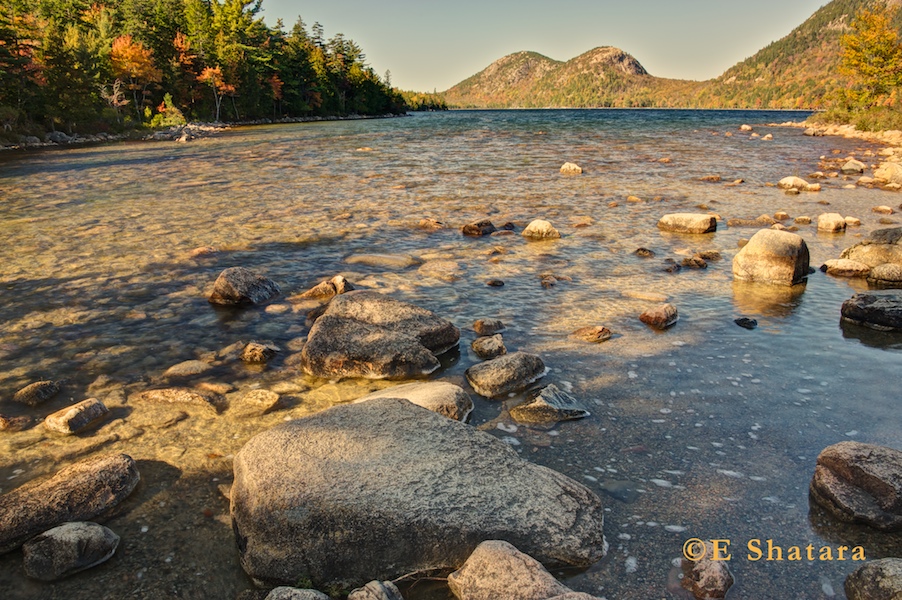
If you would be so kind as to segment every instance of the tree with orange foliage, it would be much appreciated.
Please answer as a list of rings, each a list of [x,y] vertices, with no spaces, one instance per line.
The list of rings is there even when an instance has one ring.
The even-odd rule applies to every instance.
[[[134,105],[138,116],[138,121],[142,120],[147,92],[147,87],[152,83],[158,83],[162,81],[162,72],[154,64],[152,50],[146,48],[138,41],[134,41],[131,35],[123,35],[115,39],[112,44],[111,60],[114,76],[118,79],[127,81],[133,94]]]
[[[198,78],[198,81],[205,83],[211,87],[214,91],[215,109],[215,120],[217,123],[220,119],[220,112],[222,100],[225,95],[231,95],[235,93],[235,87],[225,81],[221,68],[217,66],[215,67],[206,67]]]

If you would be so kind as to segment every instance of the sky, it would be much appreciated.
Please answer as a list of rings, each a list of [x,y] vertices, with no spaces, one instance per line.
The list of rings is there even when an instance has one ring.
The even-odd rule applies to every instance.
[[[392,84],[402,89],[421,91],[443,91],[481,70],[498,58],[517,51],[530,50],[564,62],[597,46],[616,46],[633,55],[652,76],[701,80],[713,78],[772,42],[782,38],[821,7],[827,0],[536,0],[390,0],[386,3],[372,0],[263,0],[262,17],[271,26],[281,17],[287,30],[301,17],[310,29],[314,22],[322,23],[327,38],[340,32],[362,47],[368,64],[381,76],[390,70]]]

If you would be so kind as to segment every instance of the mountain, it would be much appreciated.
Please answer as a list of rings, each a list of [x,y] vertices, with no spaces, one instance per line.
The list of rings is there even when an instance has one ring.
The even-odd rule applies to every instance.
[[[857,11],[868,4],[870,0],[833,0],[784,37],[730,68],[720,76],[704,82],[660,78],[649,75],[637,60],[622,50],[611,47],[596,48],[566,62],[560,62],[533,52],[520,52],[501,58],[482,71],[444,92],[445,101],[451,106],[490,108],[589,107],[794,108],[820,108],[831,91],[846,84],[837,69],[840,63],[840,38]],[[896,25],[902,29],[902,11],[898,11]],[[901,0],[878,0],[898,5]]]

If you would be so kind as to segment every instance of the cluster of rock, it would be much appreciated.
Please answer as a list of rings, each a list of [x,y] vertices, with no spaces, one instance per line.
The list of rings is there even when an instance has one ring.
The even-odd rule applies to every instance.
[[[45,134],[42,139],[36,136],[27,135],[22,135],[18,136],[18,147],[36,147],[62,145],[74,145],[79,144],[108,142],[125,140],[127,136],[120,134],[109,134],[105,132],[84,135],[76,133],[69,135],[60,131],[52,131]]]
[[[870,283],[887,287],[902,287],[902,227],[874,230],[868,238],[843,251],[839,260],[827,261],[821,269],[831,275],[851,277],[867,277]]]

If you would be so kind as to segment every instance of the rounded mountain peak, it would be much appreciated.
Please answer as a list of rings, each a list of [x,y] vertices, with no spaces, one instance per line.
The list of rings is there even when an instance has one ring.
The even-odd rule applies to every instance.
[[[609,68],[633,75],[647,75],[648,73],[642,65],[630,54],[618,48],[611,46],[602,46],[593,49],[571,60],[571,62],[582,64],[586,66],[600,66],[603,68]]]

